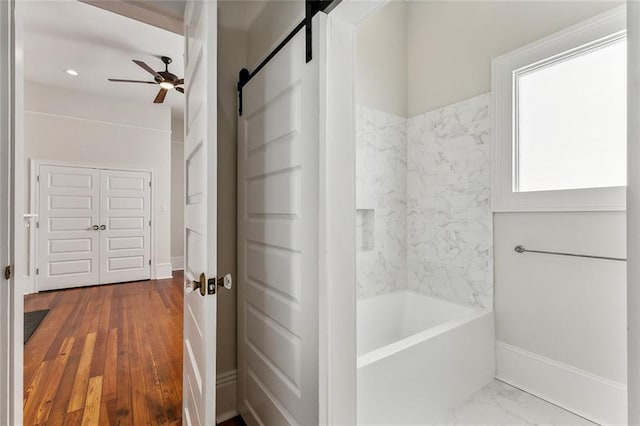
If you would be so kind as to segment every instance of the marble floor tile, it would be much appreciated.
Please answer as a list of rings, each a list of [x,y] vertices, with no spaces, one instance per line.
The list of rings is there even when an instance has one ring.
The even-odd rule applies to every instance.
[[[471,398],[454,409],[450,410],[441,420],[433,423],[435,425],[453,425],[457,426],[466,425],[515,425],[591,426],[595,424],[570,412],[498,380],[494,380],[475,394]]]

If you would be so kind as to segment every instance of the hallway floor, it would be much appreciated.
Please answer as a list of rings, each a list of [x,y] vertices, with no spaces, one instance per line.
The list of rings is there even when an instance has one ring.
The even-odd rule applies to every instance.
[[[25,311],[51,309],[25,346],[24,385],[24,425],[45,424],[53,425],[76,424],[104,425],[127,424],[180,424],[182,393],[182,274],[178,272],[173,279],[139,282],[46,292],[25,297]]]
[[[488,425],[495,426],[518,425],[551,425],[574,426],[593,426],[594,423],[541,399],[498,380],[494,380],[475,394],[468,400],[456,408],[448,412],[441,420],[434,423],[438,425],[466,425]]]

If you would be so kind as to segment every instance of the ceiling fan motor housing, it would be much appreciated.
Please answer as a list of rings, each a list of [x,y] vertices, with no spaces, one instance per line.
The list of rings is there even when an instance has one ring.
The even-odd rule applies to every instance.
[[[161,81],[173,82],[178,80],[178,77],[174,74],[171,73],[167,71],[158,71],[158,73],[164,80],[161,79],[157,77],[155,77],[155,81],[158,83],[163,82]]]

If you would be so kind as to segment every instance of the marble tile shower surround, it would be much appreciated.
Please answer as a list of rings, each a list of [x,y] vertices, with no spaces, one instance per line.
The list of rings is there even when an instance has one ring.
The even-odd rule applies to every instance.
[[[489,114],[490,94],[485,94],[443,108],[407,119],[361,107],[357,108],[357,124],[356,205],[358,209],[375,209],[375,251],[358,253],[358,296],[362,298],[407,287],[420,292],[461,303],[492,309],[493,292],[492,251],[492,224],[490,208],[490,119]]]
[[[484,94],[444,108],[413,117],[408,120],[407,223],[407,253],[408,287],[417,291],[455,301],[492,309],[493,292],[492,253],[492,223],[490,207],[490,118],[489,114],[490,94]]]
[[[363,298],[389,292],[407,287],[406,258],[407,254],[406,223],[407,219],[406,200],[407,143],[405,118],[367,108],[362,106],[357,106],[356,145],[356,200],[358,232],[363,234],[358,241],[371,240],[371,247],[357,251],[357,279],[358,297]],[[374,230],[372,236],[365,233],[366,228]],[[365,220],[372,220],[374,224],[364,224]]]

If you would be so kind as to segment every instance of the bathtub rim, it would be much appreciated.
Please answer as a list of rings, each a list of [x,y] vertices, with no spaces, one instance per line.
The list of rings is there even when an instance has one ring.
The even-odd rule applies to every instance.
[[[435,326],[419,332],[363,354],[357,357],[356,369],[358,370],[374,363],[382,359],[406,349],[419,343],[441,335],[448,331],[473,321],[487,315],[492,315],[494,310],[466,305],[433,296],[420,293],[410,289],[404,289],[399,292],[414,293],[418,295],[469,309],[468,313],[457,318],[446,321]],[[373,297],[381,297],[391,295],[398,292],[385,293]]]

